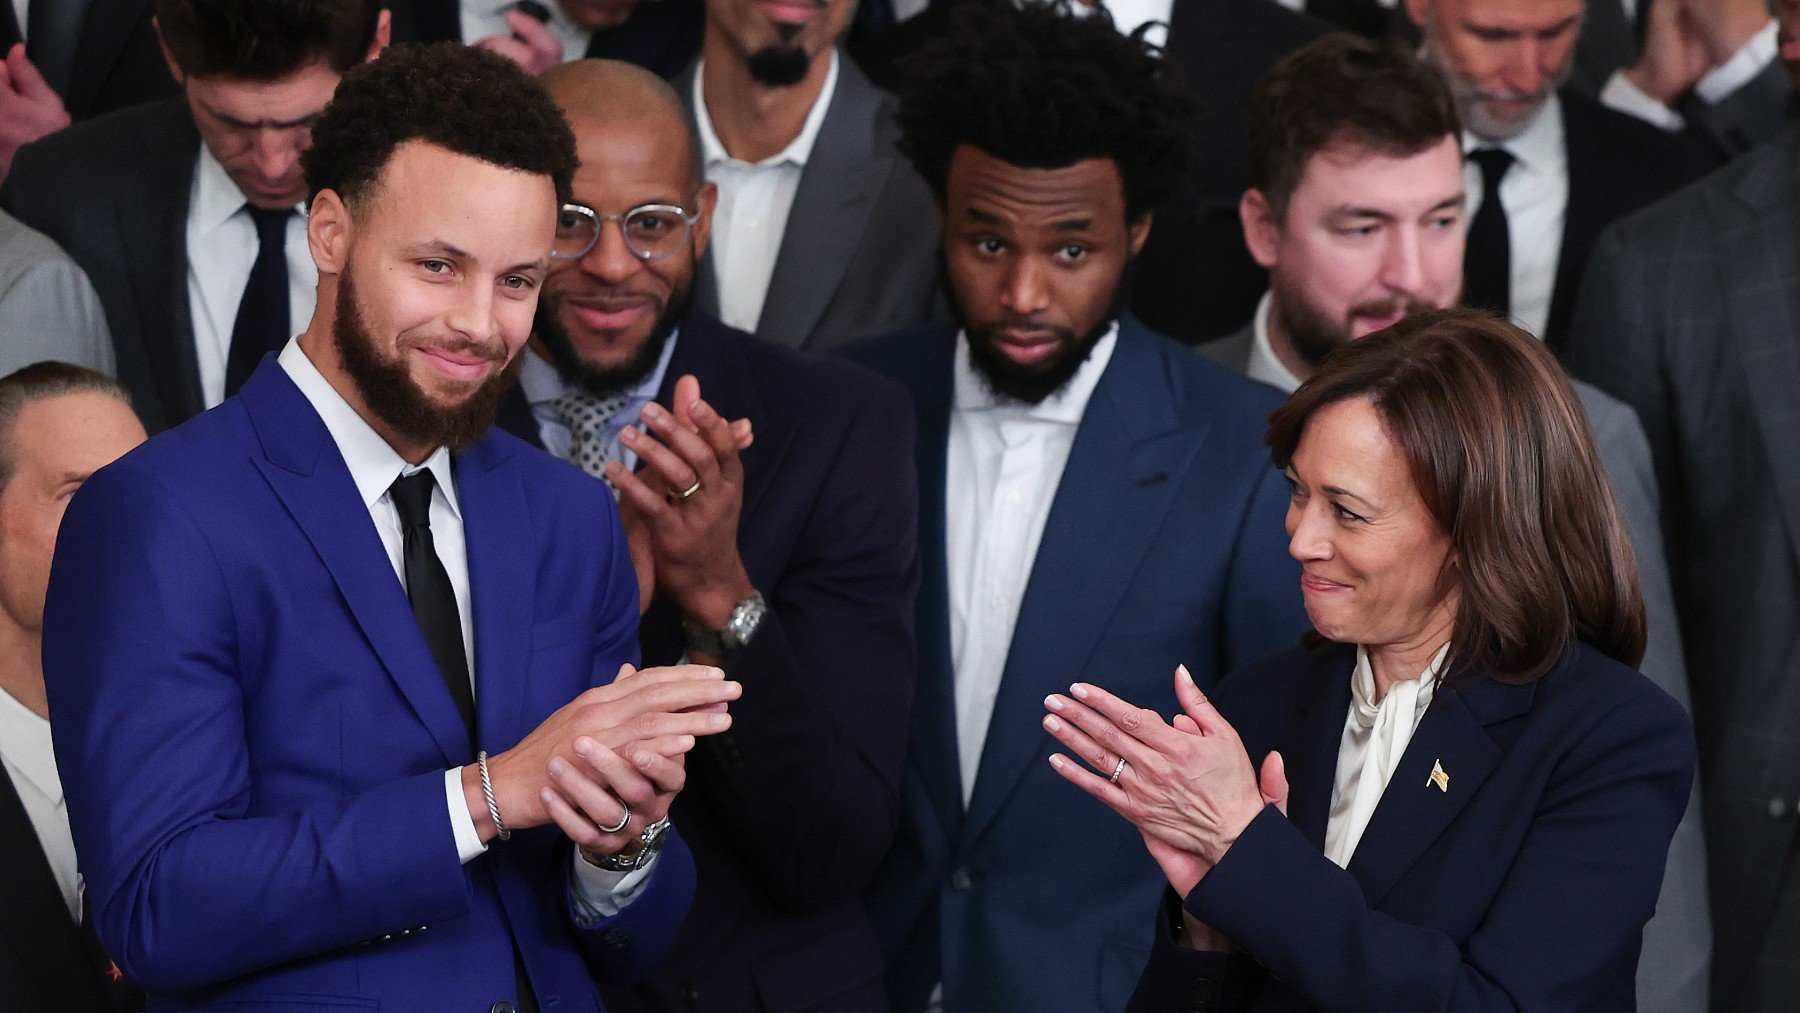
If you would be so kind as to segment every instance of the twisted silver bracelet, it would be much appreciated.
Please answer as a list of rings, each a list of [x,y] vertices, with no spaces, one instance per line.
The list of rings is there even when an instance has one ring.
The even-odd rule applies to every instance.
[[[497,831],[498,839],[505,841],[510,839],[511,833],[502,819],[497,804],[493,790],[485,750],[477,753],[477,761],[483,792],[490,817]]]

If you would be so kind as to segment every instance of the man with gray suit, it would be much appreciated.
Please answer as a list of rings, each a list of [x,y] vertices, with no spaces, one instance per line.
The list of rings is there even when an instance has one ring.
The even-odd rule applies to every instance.
[[[1441,77],[1406,50],[1336,35],[1311,44],[1275,66],[1252,96],[1251,186],[1241,204],[1247,246],[1272,279],[1250,327],[1201,349],[1220,362],[1291,393],[1331,351],[1419,309],[1450,305],[1459,295],[1465,230],[1462,161],[1455,105]],[[1650,632],[1641,671],[1685,705],[1689,692],[1670,585],[1658,530],[1658,499],[1645,435],[1631,409],[1589,385],[1575,384],[1636,552]],[[1675,1013],[1705,1008],[1710,930],[1706,904],[1705,851],[1696,797],[1673,840],[1657,912],[1645,931],[1637,985],[1640,1009]]]
[[[1693,693],[1708,830],[1715,937],[1713,1004],[1724,1011],[1792,1009],[1800,984],[1800,756],[1800,242],[1800,130],[1790,127],[1783,136],[1608,230],[1598,242],[1573,322],[1568,357],[1572,370],[1634,406],[1648,435],[1664,509],[1663,527],[1690,669],[1700,674]],[[1800,29],[1800,5],[1785,0],[1776,7],[1786,39]]]
[[[940,315],[936,214],[930,191],[897,151],[893,103],[839,49],[855,0],[767,3],[756,0],[708,0],[701,60],[676,85],[695,118],[705,179],[719,189],[713,236],[696,285],[697,308],[757,337],[809,351],[829,348],[863,336],[918,324]]]
[[[101,305],[85,274],[54,242],[0,210],[0,376],[46,359],[80,365],[111,376],[114,370],[114,358]]]

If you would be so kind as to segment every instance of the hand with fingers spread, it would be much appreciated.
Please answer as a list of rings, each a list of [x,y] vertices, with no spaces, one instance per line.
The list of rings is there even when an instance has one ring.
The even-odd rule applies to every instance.
[[[1100,688],[1076,683],[1069,696],[1053,695],[1045,701],[1051,713],[1043,720],[1046,729],[1099,774],[1058,753],[1050,761],[1059,774],[1124,816],[1143,833],[1148,847],[1178,892],[1185,895],[1224,854],[1265,805],[1275,804],[1285,813],[1287,787],[1279,753],[1266,758],[1259,777],[1235,731],[1203,696],[1183,666],[1175,675],[1176,693],[1184,711],[1169,724],[1153,711],[1134,707]]]
[[[642,409],[643,428],[626,427],[620,439],[645,465],[640,473],[631,472],[616,462],[608,466],[607,475],[620,494],[628,538],[634,538],[634,563],[643,555],[651,560],[656,588],[673,599],[690,625],[706,632],[724,627],[737,605],[756,594],[737,549],[738,523],[742,506],[744,474],[740,454],[754,439],[748,420],[728,421],[701,397],[699,382],[690,374],[677,381],[673,411],[653,403]]]
[[[586,836],[579,821],[565,824],[546,797],[545,787],[577,784],[576,778],[595,779],[651,799],[679,790],[678,778],[658,757],[677,762],[694,744],[697,737],[726,731],[732,720],[723,707],[742,693],[739,684],[724,679],[722,670],[692,664],[636,672],[627,664],[613,683],[586,691],[546,719],[513,748],[487,760],[495,802],[509,831],[555,823]],[[463,789],[476,827],[484,842],[497,835],[476,766],[463,768]],[[600,804],[596,813],[586,807],[593,794],[572,789],[562,800],[592,817],[586,823],[613,826],[620,814]],[[623,756],[642,773],[628,776],[622,764],[611,762]],[[653,782],[660,790],[646,794],[635,778]],[[576,747],[584,742],[590,747],[585,755]]]
[[[487,50],[510,59],[533,77],[562,63],[564,54],[561,43],[544,23],[520,11],[512,10],[505,13],[505,20],[512,34],[491,36],[473,43],[473,47]]]
[[[0,179],[4,179],[19,148],[70,125],[71,118],[62,101],[27,57],[23,43],[18,43],[0,57]]]

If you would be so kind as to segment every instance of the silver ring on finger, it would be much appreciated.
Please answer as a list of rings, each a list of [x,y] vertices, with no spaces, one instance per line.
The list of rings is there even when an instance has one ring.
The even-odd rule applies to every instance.
[[[1127,766],[1127,762],[1125,758],[1121,756],[1114,767],[1109,779],[1109,783],[1116,784],[1118,783]]]
[[[622,832],[633,817],[629,806],[621,806],[624,810],[624,814],[616,825],[610,827],[597,825],[597,829],[606,834],[612,834]]]

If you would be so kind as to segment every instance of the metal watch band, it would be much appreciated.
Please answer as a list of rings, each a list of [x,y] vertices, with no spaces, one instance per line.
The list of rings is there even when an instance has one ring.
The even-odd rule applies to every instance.
[[[722,628],[716,631],[698,631],[684,624],[683,629],[686,647],[690,652],[719,657],[725,657],[747,645],[754,636],[767,611],[766,601],[760,592],[754,592],[751,596],[735,606],[730,618]]]

